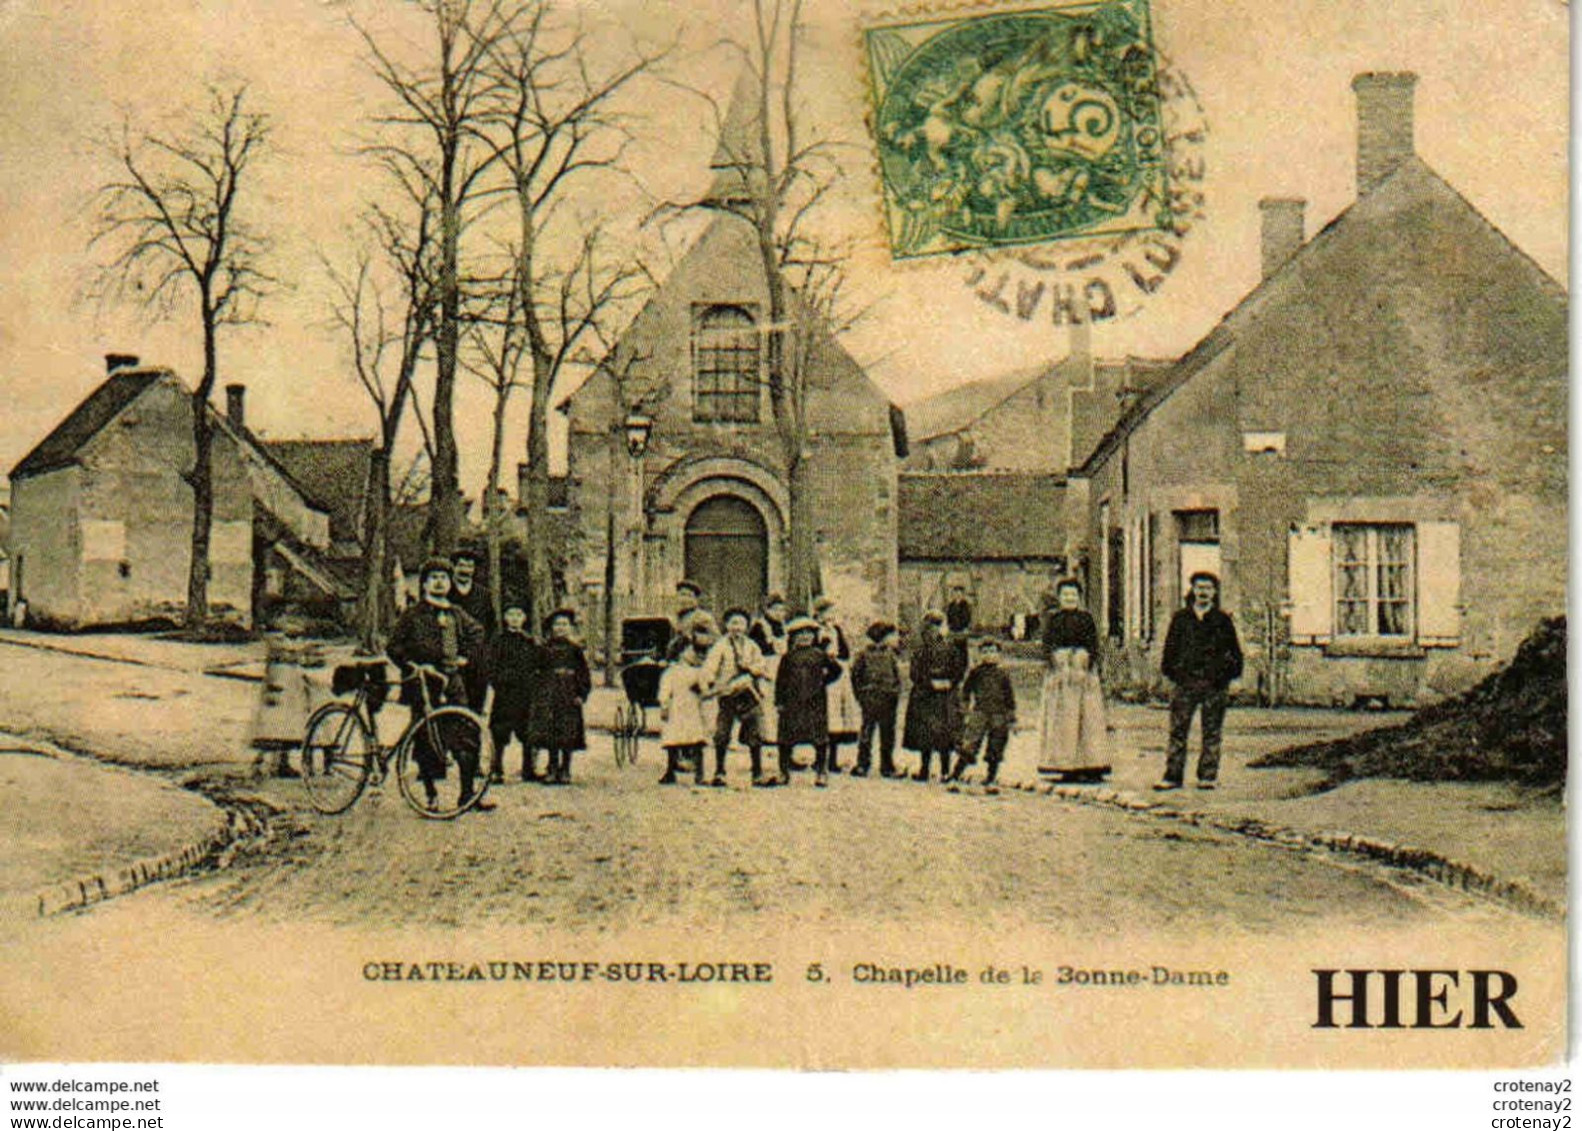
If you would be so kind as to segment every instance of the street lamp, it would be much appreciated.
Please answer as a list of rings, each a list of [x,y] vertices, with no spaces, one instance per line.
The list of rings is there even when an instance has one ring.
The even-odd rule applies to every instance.
[[[629,413],[623,423],[628,452],[634,459],[642,457],[646,450],[653,426],[652,418],[640,412]]]

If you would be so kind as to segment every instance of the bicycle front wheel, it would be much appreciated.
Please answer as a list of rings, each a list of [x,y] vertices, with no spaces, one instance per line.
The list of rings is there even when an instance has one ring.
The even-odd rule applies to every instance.
[[[320,708],[310,717],[299,753],[298,769],[311,805],[320,812],[331,815],[342,813],[357,801],[366,786],[371,770],[374,741],[358,711],[345,703],[330,703]]]
[[[490,732],[481,716],[463,707],[453,705],[437,708],[411,726],[401,742],[396,758],[396,776],[401,795],[415,812],[427,819],[452,819],[478,805],[487,790],[493,747]]]

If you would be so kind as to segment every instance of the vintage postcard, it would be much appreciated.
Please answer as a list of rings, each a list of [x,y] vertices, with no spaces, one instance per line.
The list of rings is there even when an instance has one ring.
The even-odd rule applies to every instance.
[[[297,0],[129,3],[0,3],[0,466],[0,1055],[11,1061],[775,1067],[1415,1068],[1552,1066],[1565,1055],[1569,10],[1557,0],[1118,0],[888,3],[884,0]]]

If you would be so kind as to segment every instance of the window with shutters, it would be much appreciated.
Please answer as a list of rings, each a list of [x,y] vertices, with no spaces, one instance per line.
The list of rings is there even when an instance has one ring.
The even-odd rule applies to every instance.
[[[760,370],[761,341],[756,322],[749,310],[739,306],[708,306],[697,311],[694,326],[694,420],[702,422],[756,423],[760,418],[761,383]]]
[[[1368,637],[1411,638],[1414,628],[1413,527],[1404,525],[1335,524],[1332,533],[1334,573],[1335,631],[1336,637]]]

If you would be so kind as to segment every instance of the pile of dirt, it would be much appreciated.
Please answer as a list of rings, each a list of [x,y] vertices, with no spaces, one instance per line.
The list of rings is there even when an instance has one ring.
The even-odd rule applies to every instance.
[[[1347,738],[1276,751],[1250,763],[1255,767],[1316,767],[1330,772],[1330,785],[1355,777],[1390,777],[1421,781],[1499,781],[1554,788],[1564,783],[1567,767],[1566,620],[1560,617],[1544,621],[1522,644],[1511,662],[1466,692],[1422,710],[1404,724],[1365,731]]]

